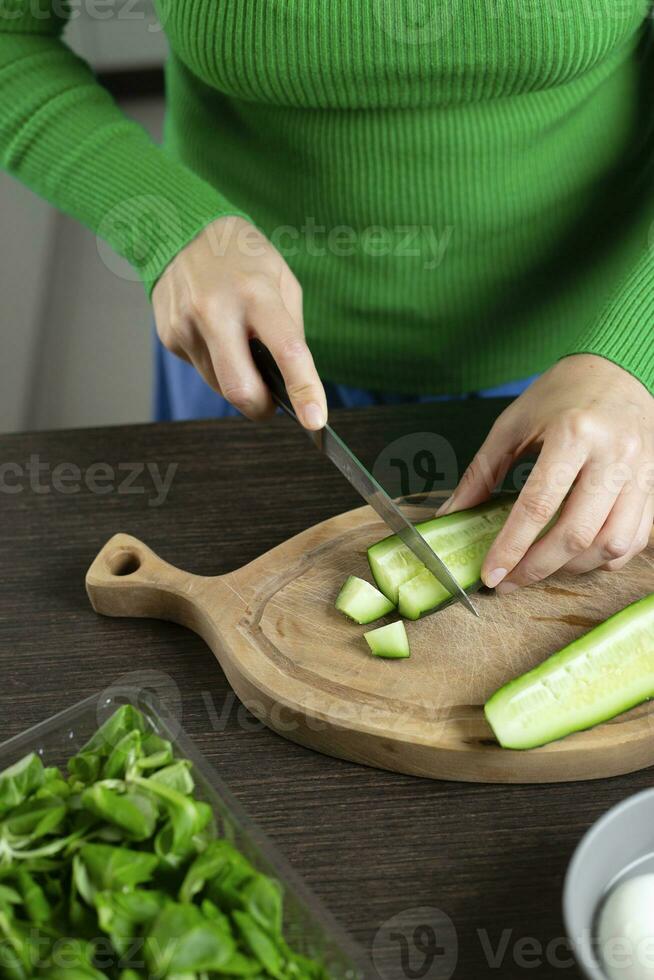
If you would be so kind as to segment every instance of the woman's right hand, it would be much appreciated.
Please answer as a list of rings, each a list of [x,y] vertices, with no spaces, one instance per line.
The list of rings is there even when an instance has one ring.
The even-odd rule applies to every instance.
[[[299,419],[307,429],[320,429],[327,420],[326,396],[304,337],[301,287],[280,253],[254,226],[240,217],[227,216],[215,220],[175,257],[157,283],[152,296],[158,335],[168,350],[194,365],[206,382],[245,415],[253,419],[265,418],[275,410],[272,399],[253,362],[248,341],[254,335],[267,346],[283,374],[288,392]]]

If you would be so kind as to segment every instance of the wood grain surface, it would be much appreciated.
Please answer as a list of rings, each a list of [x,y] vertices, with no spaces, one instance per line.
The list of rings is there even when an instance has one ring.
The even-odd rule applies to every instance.
[[[389,532],[370,507],[364,506],[317,524],[235,571],[223,576],[198,576],[167,564],[135,537],[119,533],[111,538],[94,561],[87,575],[87,590],[95,610],[109,616],[155,617],[186,625],[205,639],[242,703],[273,730],[308,747],[349,760],[409,774],[460,781],[533,783],[605,778],[648,766],[654,756],[654,719],[648,702],[606,723],[527,753],[500,749],[483,715],[483,704],[493,692],[634,601],[654,591],[654,546],[645,551],[618,574],[599,569],[582,577],[562,573],[508,596],[477,595],[478,619],[457,603],[407,625],[412,655],[406,662],[372,659],[364,640],[364,630],[334,610],[335,598],[348,573],[370,578],[365,550]],[[442,497],[420,495],[420,506],[405,505],[405,514],[414,522],[434,513]]]
[[[256,426],[241,421],[194,423],[9,436],[0,439],[0,463],[24,467],[35,454],[42,465],[73,464],[86,474],[93,464],[178,466],[167,502],[154,508],[152,485],[144,476],[122,492],[70,487],[65,493],[5,471],[0,501],[0,738],[6,738],[122,678],[156,690],[181,716],[182,724],[246,806],[341,921],[382,966],[384,980],[406,980],[425,961],[412,946],[412,924],[423,907],[440,909],[454,924],[459,941],[455,980],[579,977],[565,947],[560,908],[561,886],[568,860],[581,835],[608,807],[654,782],[652,769],[591,783],[507,786],[433,781],[377,770],[320,755],[275,735],[240,708],[206,644],[185,629],[153,620],[113,620],[92,613],[84,587],[84,575],[93,557],[118,528],[137,536],[173,564],[205,576],[230,572],[310,526],[358,505],[357,497],[286,419]],[[471,400],[463,403],[334,413],[333,423],[370,466],[391,440],[426,432],[437,433],[455,447],[459,470],[468,462],[504,402]],[[409,973],[402,965],[400,931],[412,957]]]

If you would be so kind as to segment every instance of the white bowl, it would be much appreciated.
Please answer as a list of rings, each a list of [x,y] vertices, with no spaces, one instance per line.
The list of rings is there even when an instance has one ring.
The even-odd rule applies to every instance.
[[[606,980],[606,975],[598,960],[595,937],[596,918],[600,904],[609,891],[620,882],[638,875],[654,872],[654,788],[641,792],[623,801],[604,814],[587,832],[576,849],[566,875],[563,894],[563,910],[566,929],[578,963],[588,980]]]

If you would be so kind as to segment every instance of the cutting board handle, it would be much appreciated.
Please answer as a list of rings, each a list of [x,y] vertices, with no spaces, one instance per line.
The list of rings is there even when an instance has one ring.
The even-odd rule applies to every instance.
[[[126,534],[118,533],[110,539],[95,558],[86,575],[86,589],[94,610],[106,616],[123,617],[147,617],[170,620],[202,632],[202,599],[208,583],[217,583],[220,579],[210,579],[185,572],[165,562],[138,539]]]

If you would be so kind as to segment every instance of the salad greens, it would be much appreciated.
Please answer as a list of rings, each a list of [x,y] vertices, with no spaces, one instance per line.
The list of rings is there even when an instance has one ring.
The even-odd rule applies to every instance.
[[[212,808],[195,796],[191,763],[174,757],[172,744],[153,732],[143,715],[129,704],[116,711],[97,731],[81,751],[67,762],[67,775],[30,754],[0,774],[0,977],[10,980],[138,980],[145,977],[178,980],[248,980],[328,980],[323,966],[291,950],[283,939],[283,894],[279,882],[259,872],[229,840],[217,836]]]

